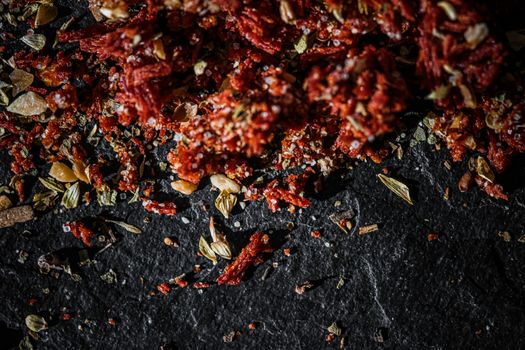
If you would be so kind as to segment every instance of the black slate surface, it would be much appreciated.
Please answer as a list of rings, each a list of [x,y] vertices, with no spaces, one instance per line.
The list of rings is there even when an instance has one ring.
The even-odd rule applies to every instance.
[[[476,189],[460,194],[456,185],[465,165],[454,165],[452,174],[442,165],[447,152],[435,152],[427,145],[421,144],[407,152],[402,161],[392,159],[386,162],[397,177],[406,179],[416,196],[414,207],[410,206],[388,191],[375,177],[381,167],[363,162],[353,170],[333,177],[320,198],[309,208],[294,215],[284,212],[271,214],[264,203],[250,203],[223,223],[227,236],[237,251],[255,230],[273,230],[272,241],[284,243],[265,263],[255,269],[241,285],[232,287],[214,285],[201,291],[190,287],[150,298],[149,293],[159,283],[191,270],[196,262],[204,268],[198,280],[213,282],[225,265],[224,260],[215,267],[196,255],[199,234],[207,234],[208,215],[217,213],[214,207],[209,213],[202,210],[202,203],[212,203],[216,194],[207,185],[190,197],[188,207],[174,218],[146,215],[139,204],[121,204],[110,210],[111,215],[144,228],[139,236],[120,230],[118,243],[95,257],[96,262],[81,269],[82,280],[77,282],[63,272],[56,278],[39,274],[36,262],[41,254],[64,248],[83,249],[82,244],[60,228],[65,221],[88,216],[108,215],[108,209],[91,206],[55,214],[51,212],[33,222],[2,230],[0,236],[0,273],[2,277],[0,318],[3,328],[13,329],[13,343],[26,332],[23,318],[30,313],[47,314],[56,321],[35,345],[37,349],[81,349],[156,348],[169,343],[175,348],[257,348],[337,348],[338,342],[326,344],[327,327],[336,320],[341,327],[350,349],[519,349],[525,347],[524,290],[525,243],[517,241],[525,232],[525,187],[515,188],[509,202],[494,201]],[[345,235],[327,219],[330,213],[348,208],[357,211],[357,225],[379,224],[380,230],[362,237],[355,232]],[[300,295],[294,292],[295,285],[315,280],[317,287]],[[174,235],[180,240],[180,248],[173,250],[162,243],[164,235]],[[98,277],[111,269],[117,274],[117,284],[108,284]],[[243,333],[226,345],[222,337],[233,330]],[[260,277],[271,263],[279,264],[263,282]],[[20,249],[29,252],[29,257],[23,265],[18,261]],[[310,231],[321,229],[322,239],[311,239]],[[429,242],[426,235],[431,232],[438,232],[439,240]],[[441,199],[446,186],[451,188],[449,202]],[[286,247],[293,247],[294,254],[286,258],[281,250]],[[497,235],[502,230],[511,234],[510,243]],[[59,321],[63,311],[75,316],[69,321]],[[341,275],[347,281],[341,289],[335,288]],[[296,230],[286,232],[287,222],[295,222]],[[522,166],[513,173],[523,179],[525,170]],[[257,323],[256,331],[247,330],[249,322]],[[27,305],[30,297],[39,300],[32,306]],[[116,326],[108,325],[109,317],[117,321]],[[145,215],[152,219],[147,225],[142,222]],[[189,224],[182,223],[182,215],[190,220]],[[333,207],[337,200],[341,201],[341,207]],[[21,234],[28,229],[34,235]],[[237,220],[242,227],[234,228]]]
[[[204,268],[197,280],[213,282],[227,263],[222,260],[216,267],[197,255],[199,235],[207,234],[209,215],[220,217],[213,207],[215,194],[207,183],[189,198],[175,194],[168,188],[169,178],[162,180],[163,189],[184,209],[174,218],[146,214],[139,203],[129,205],[124,201],[115,207],[83,206],[75,210],[46,213],[35,221],[0,231],[0,348],[13,349],[27,332],[23,319],[29,314],[40,314],[51,320],[49,330],[40,333],[41,340],[32,342],[36,349],[166,349],[317,349],[339,348],[339,336],[330,344],[325,341],[328,325],[337,320],[350,349],[525,349],[524,277],[525,243],[520,242],[525,234],[525,166],[521,159],[504,180],[511,193],[509,202],[493,200],[475,188],[466,193],[457,191],[457,182],[467,166],[456,163],[449,172],[442,163],[449,158],[446,151],[436,151],[424,143],[406,151],[403,160],[390,159],[380,166],[369,163],[358,164],[353,170],[331,175],[321,196],[316,194],[312,207],[292,215],[285,211],[272,214],[263,203],[248,203],[244,211],[237,207],[230,219],[220,221],[236,255],[255,230],[272,231],[271,240],[278,249],[261,265],[252,271],[241,285],[234,287],[212,285],[209,289],[197,290],[191,287],[174,291],[167,296],[149,294],[160,283],[191,270],[196,263]],[[40,255],[62,249],[73,256],[85,247],[70,234],[62,231],[65,221],[102,215],[120,219],[144,228],[144,233],[136,235],[117,229],[118,243],[94,257],[92,265],[79,267],[80,281],[75,281],[67,274],[41,275],[36,262]],[[331,213],[351,208],[357,212],[356,226],[378,223],[380,230],[361,237],[354,231],[345,236],[328,218]],[[383,166],[390,166],[392,175],[410,184],[415,206],[410,206],[390,192],[375,178]],[[66,1],[57,1],[61,8],[76,16],[85,16],[85,9]],[[0,184],[10,179],[6,154],[1,154]],[[311,280],[317,286],[301,295],[294,293],[295,285]],[[181,246],[177,249],[166,247],[162,241],[166,235],[176,236]],[[117,284],[108,284],[99,277],[111,269],[117,274]],[[223,336],[233,331],[242,332],[230,343],[223,343]],[[271,264],[277,264],[264,281],[260,278]],[[21,250],[30,254],[24,264],[18,261]],[[321,239],[310,238],[310,231],[321,229]],[[432,232],[438,233],[439,240],[429,242],[426,235]],[[450,187],[450,200],[442,200],[445,187]],[[508,243],[497,233],[508,231],[511,239]],[[293,255],[284,257],[283,248],[293,248]],[[72,320],[61,321],[62,313],[71,313]],[[346,280],[343,288],[335,288],[341,276]],[[258,324],[254,331],[247,330],[250,322]],[[292,221],[296,228],[290,232],[286,227]],[[32,306],[27,303],[32,297],[38,301]],[[117,320],[114,327],[107,322],[110,318]],[[202,209],[203,203],[212,208],[208,212]],[[183,224],[182,217],[189,218],[189,224]],[[145,216],[152,220],[144,224]]]

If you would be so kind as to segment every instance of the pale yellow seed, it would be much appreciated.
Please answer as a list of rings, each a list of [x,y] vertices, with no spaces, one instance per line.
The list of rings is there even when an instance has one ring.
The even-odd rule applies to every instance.
[[[241,186],[236,182],[225,175],[223,174],[215,174],[210,177],[211,182],[213,186],[217,188],[221,191],[227,191],[230,193],[239,193],[241,189]]]
[[[72,169],[75,175],[80,180],[86,183],[90,183],[90,181],[87,175],[86,174],[86,166],[84,162],[80,161],[74,161],[73,164]]]
[[[198,187],[198,185],[192,183],[184,180],[177,180],[172,182],[171,183],[171,187],[175,190],[186,195],[189,195],[193,193]]]
[[[63,182],[74,182],[78,180],[78,178],[75,174],[73,170],[68,166],[63,163],[59,162],[54,162],[50,170],[49,175],[58,181]]]
[[[172,240],[170,237],[165,237],[163,241],[165,245],[169,246],[173,246],[174,244],[173,238]]]

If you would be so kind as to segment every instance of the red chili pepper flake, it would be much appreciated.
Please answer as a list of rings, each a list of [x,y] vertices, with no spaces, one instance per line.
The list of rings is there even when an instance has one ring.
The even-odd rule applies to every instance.
[[[250,322],[248,326],[249,330],[255,330],[257,327],[256,323],[252,322],[251,324]]]
[[[318,230],[313,231],[311,233],[311,237],[315,238],[317,239],[321,237],[321,232]]]
[[[62,314],[62,320],[67,321],[71,319],[72,318],[71,314],[67,313],[63,313],[65,314]]]
[[[166,283],[162,283],[158,285],[157,286],[158,291],[165,295],[168,295],[171,290],[170,286]]]
[[[170,202],[160,202],[145,198],[143,198],[142,201],[143,206],[146,210],[146,211],[161,215],[165,215],[172,216],[176,214],[176,206],[174,203]]]
[[[108,324],[112,326],[116,326],[117,323],[115,319],[111,318],[108,319]]]
[[[32,305],[31,306],[36,304],[38,300],[36,298],[32,298],[28,300],[28,305]]]
[[[290,248],[286,248],[284,249],[283,250],[283,254],[288,257],[289,256],[290,256],[292,251],[291,250]]]
[[[82,241],[85,246],[92,247],[91,239],[94,234],[93,230],[86,225],[81,219],[76,221],[68,222],[63,225],[64,232],[70,232],[78,239]]]
[[[199,289],[203,289],[208,288],[210,287],[210,283],[206,282],[195,282],[193,285],[194,288]]]
[[[335,335],[333,333],[329,333],[326,337],[326,339],[325,337],[326,342],[330,343],[335,339]]]
[[[269,236],[262,232],[257,232],[250,237],[250,240],[247,246],[243,248],[241,252],[234,262],[228,265],[217,280],[218,284],[238,285],[241,281],[249,267],[256,265],[262,262],[261,254],[272,252],[273,250],[269,243]]]
[[[180,288],[184,288],[187,287],[188,283],[184,278],[186,276],[182,275],[184,276],[179,276],[175,278],[175,282]]]
[[[427,239],[429,242],[434,241],[439,239],[439,235],[435,233],[430,233],[427,235]]]
[[[25,201],[26,197],[25,194],[24,185],[24,181],[23,179],[19,179],[15,182],[15,186],[16,190],[19,200],[21,203]]]

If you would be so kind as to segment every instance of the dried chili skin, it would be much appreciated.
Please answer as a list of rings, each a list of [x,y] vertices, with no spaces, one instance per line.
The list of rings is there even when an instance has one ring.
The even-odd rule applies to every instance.
[[[142,201],[143,207],[144,207],[146,211],[161,215],[166,215],[171,216],[176,214],[177,212],[176,206],[174,203],[170,202],[160,202],[145,198]]]
[[[91,240],[94,234],[93,230],[86,225],[87,224],[80,220],[76,221],[68,222],[64,224],[64,228],[68,230],[78,239],[82,241],[84,245],[85,245],[91,248],[92,244]]]
[[[168,295],[171,290],[170,286],[166,283],[162,283],[157,286],[158,291],[165,295]]]
[[[244,247],[239,255],[234,262],[228,265],[217,280],[218,284],[238,285],[241,281],[245,274],[247,269],[262,262],[261,254],[272,252],[273,249],[269,243],[269,236],[262,232],[257,232],[250,237],[250,240],[246,247]]]

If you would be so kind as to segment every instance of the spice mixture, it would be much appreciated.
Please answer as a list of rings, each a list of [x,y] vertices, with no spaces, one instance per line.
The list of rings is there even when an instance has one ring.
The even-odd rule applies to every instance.
[[[28,219],[57,205],[70,209],[96,201],[103,206],[111,206],[119,200],[141,201],[146,211],[160,215],[177,215],[176,198],[197,191],[201,182],[211,176],[212,185],[220,190],[215,206],[226,218],[239,200],[265,200],[273,212],[286,206],[291,213],[312,203],[305,191],[309,183],[317,191],[327,175],[357,159],[378,162],[393,153],[402,158],[403,150],[394,138],[408,124],[422,120],[437,145],[445,143],[456,163],[470,156],[469,167],[458,186],[464,192],[474,183],[489,195],[503,201],[509,197],[497,180],[516,155],[525,152],[524,94],[519,69],[506,42],[481,2],[472,0],[387,0],[327,1],[303,0],[126,0],[89,0],[92,24],[78,23],[75,17],[61,16],[59,6],[50,1],[2,1],[0,55],[0,149],[10,152],[13,177],[2,189],[3,210],[0,214],[0,226],[9,226]],[[248,267],[261,261],[260,253],[272,251],[267,234],[258,232],[218,279],[218,284],[238,285]],[[213,261],[232,258],[228,243],[210,221],[211,243],[201,236],[200,254]],[[164,170],[173,172],[174,200],[161,202],[155,180]],[[63,228],[91,247],[92,221],[67,222]],[[379,180],[409,204],[413,204],[408,186],[382,173]],[[339,215],[335,222],[345,231],[352,227],[349,217]],[[277,170],[275,178],[254,176],[262,169]],[[106,220],[137,234],[141,230],[123,222]],[[361,234],[377,231],[377,224],[360,229]],[[152,154],[157,149],[168,149],[162,160]],[[166,295],[172,287],[164,282],[157,289]],[[59,31],[49,30],[54,21],[61,21]],[[23,211],[17,212],[10,201],[18,201]],[[36,185],[28,186],[29,178],[39,178]],[[168,236],[166,245],[177,246]],[[202,281],[194,288],[206,288]]]

